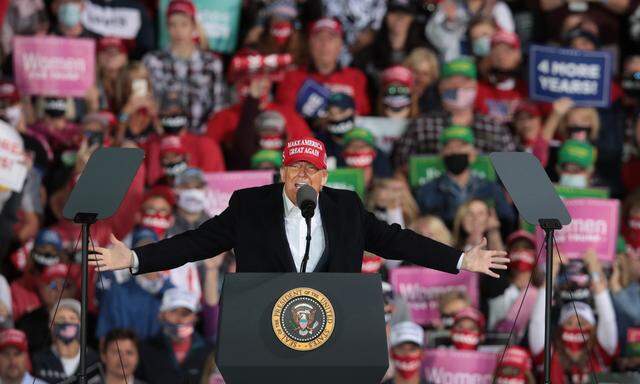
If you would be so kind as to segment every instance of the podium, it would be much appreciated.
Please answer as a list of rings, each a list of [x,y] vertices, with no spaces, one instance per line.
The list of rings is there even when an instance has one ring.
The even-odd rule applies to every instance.
[[[375,274],[330,273],[238,273],[226,275],[222,289],[218,344],[216,354],[216,362],[227,384],[246,383],[301,383],[309,384],[344,383],[380,383],[388,367],[388,350],[386,336],[380,275]]]

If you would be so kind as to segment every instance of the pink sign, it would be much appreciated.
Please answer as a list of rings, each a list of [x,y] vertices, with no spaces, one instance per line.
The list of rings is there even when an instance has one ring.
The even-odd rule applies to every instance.
[[[234,191],[241,189],[265,185],[273,183],[273,171],[269,170],[262,170],[258,171],[243,171],[221,172],[208,173],[204,175],[208,185],[208,196],[206,210],[211,216],[218,215],[227,208],[230,197]]]
[[[604,262],[611,263],[615,258],[615,251],[618,229],[619,201],[614,199],[600,199],[578,198],[576,199],[564,199],[563,201],[572,219],[571,223],[555,233],[555,238],[559,249],[563,256],[571,259],[581,258],[584,252],[591,248],[595,250],[600,260]],[[544,239],[544,232],[537,226],[536,235],[538,247],[542,246]]]
[[[44,37],[27,37],[15,36],[13,40],[14,48],[14,68],[16,84],[22,94],[35,95],[64,96],[84,97],[89,89],[95,82],[95,43],[94,39],[76,38],[65,38],[48,36]]]
[[[430,383],[439,384],[447,384],[451,383],[462,384],[491,384],[493,379],[493,374],[499,358],[498,354],[494,352],[474,351],[466,351],[444,348],[426,349],[423,358],[422,367],[426,381]]]
[[[477,274],[462,272],[454,275],[422,267],[412,266],[410,267],[398,267],[390,271],[390,281],[395,292],[399,294],[407,300],[414,322],[423,325],[429,325],[439,318],[438,300],[441,295],[450,291],[463,291],[468,294],[474,306],[478,306],[478,289]]]

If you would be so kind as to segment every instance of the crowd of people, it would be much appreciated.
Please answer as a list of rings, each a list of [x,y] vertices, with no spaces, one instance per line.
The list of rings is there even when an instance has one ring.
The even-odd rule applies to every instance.
[[[529,151],[540,161],[555,184],[576,189],[596,188],[621,201],[616,259],[606,264],[593,249],[572,260],[555,254],[552,377],[553,384],[588,384],[596,372],[633,372],[640,368],[640,64],[639,2],[632,0],[572,1],[558,0],[271,0],[241,1],[237,50],[225,54],[212,51],[191,0],[154,1],[150,0],[10,0],[0,5],[1,123],[21,135],[28,172],[21,192],[0,185],[0,383],[58,383],[78,373],[80,350],[80,278],[79,227],[63,218],[62,209],[93,151],[101,147],[143,148],[146,157],[116,215],[91,227],[94,246],[108,246],[112,235],[134,248],[196,228],[207,220],[207,174],[212,172],[280,169],[286,140],[315,136],[325,144],[330,168],[358,168],[364,173],[365,206],[382,219],[467,251],[487,238],[489,249],[508,251],[511,267],[497,279],[480,277],[478,306],[464,292],[450,291],[439,298],[439,320],[430,326],[414,323],[405,298],[388,283],[390,272],[405,265],[366,253],[362,272],[382,274],[390,365],[384,383],[413,384],[428,382],[420,366],[426,347],[481,350],[500,334],[514,333],[495,372],[497,383],[542,383],[545,284],[535,236],[523,223],[503,186],[471,170],[479,158],[493,151]],[[90,269],[89,383],[223,383],[213,355],[218,329],[219,294],[224,275],[236,271],[233,252],[168,271],[132,276],[129,270],[103,273]],[[16,83],[13,56],[14,36],[49,36],[94,39],[96,50],[96,80],[84,97],[21,94]],[[533,43],[590,51],[610,51],[613,63],[610,107],[587,108],[566,97],[545,103],[529,100],[527,77],[528,47]],[[132,40],[86,29],[84,11],[96,4],[136,13],[141,21]],[[392,144],[391,152],[381,149],[375,132],[355,122],[365,115],[406,122],[406,129]],[[434,155],[444,164],[443,173],[418,187],[409,183],[410,161],[417,155]],[[514,322],[509,314],[522,302],[521,320]],[[161,49],[159,31],[166,30],[169,42]]]

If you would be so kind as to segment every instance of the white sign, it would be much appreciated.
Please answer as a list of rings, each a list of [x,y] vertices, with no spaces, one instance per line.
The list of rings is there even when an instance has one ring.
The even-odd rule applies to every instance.
[[[140,11],[134,8],[114,7],[104,7],[93,3],[89,1],[85,1],[85,5],[82,17],[82,24],[90,31],[102,36],[118,37],[124,39],[135,39],[141,27],[141,16]]]
[[[0,186],[16,192],[21,192],[28,171],[25,159],[23,143],[22,139],[16,130],[4,122],[0,121]]]

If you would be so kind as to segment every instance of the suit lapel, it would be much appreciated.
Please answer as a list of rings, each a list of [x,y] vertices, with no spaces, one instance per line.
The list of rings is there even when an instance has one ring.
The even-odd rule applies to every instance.
[[[284,272],[296,272],[295,266],[286,235],[284,220],[284,204],[282,195],[283,191],[283,184],[279,184],[279,188],[273,188],[271,195],[267,200],[267,206],[263,217],[266,222],[266,226],[273,235],[269,237],[273,244],[273,249],[276,253],[281,263]]]
[[[336,228],[338,228],[338,224],[336,221],[335,212],[335,202],[325,193],[320,192],[319,197],[320,211],[325,241],[325,249],[314,271],[329,271],[330,263],[333,253],[333,248],[336,243],[335,237],[337,233]]]

